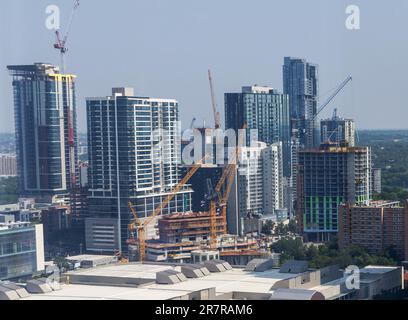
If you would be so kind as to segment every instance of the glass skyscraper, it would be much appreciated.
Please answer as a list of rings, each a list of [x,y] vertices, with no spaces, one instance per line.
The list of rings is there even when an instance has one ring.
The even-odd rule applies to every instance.
[[[178,101],[170,99],[158,99],[134,96],[133,89],[127,88],[114,88],[111,97],[87,98],[88,146],[89,165],[88,172],[89,195],[88,200],[89,218],[86,224],[87,249],[95,251],[126,251],[126,241],[129,237],[128,226],[133,218],[127,202],[132,203],[138,215],[142,220],[151,215],[181,179],[179,169],[181,154]],[[162,214],[191,211],[191,190],[187,187],[180,191],[164,210]],[[147,238],[155,238],[154,221],[147,232]]]
[[[73,182],[78,181],[78,173],[77,159],[75,79],[75,75],[61,74],[58,68],[49,64],[38,63],[31,65],[7,66],[13,78],[17,161],[17,167],[20,190],[20,195],[26,197],[34,197],[49,202],[53,196],[69,194]]]
[[[301,146],[307,148],[318,147],[320,141],[318,133],[318,126],[316,117],[318,105],[319,85],[319,81],[318,66],[307,62],[306,60],[292,57],[285,57],[283,68],[283,86],[284,94],[289,95],[291,124],[294,136],[298,138]]]
[[[278,142],[282,142],[283,156],[283,175],[290,178],[291,172],[291,140],[289,110],[289,97],[269,87],[252,86],[248,87],[243,87],[241,93],[225,93],[225,113],[226,129],[233,129],[237,132],[242,129],[245,123],[248,125],[246,140],[249,147],[251,140],[250,134],[251,130],[257,130],[257,140],[264,142],[270,145]]]

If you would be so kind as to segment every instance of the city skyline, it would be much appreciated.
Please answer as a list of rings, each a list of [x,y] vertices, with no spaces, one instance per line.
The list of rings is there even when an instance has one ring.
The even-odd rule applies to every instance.
[[[243,3],[230,1],[198,3],[180,1],[172,6],[160,0],[145,2],[120,1],[121,5],[98,4],[97,14],[100,19],[93,19],[91,27],[87,22],[95,11],[93,2],[82,2],[72,30],[67,60],[68,70],[78,75],[78,132],[85,132],[85,96],[97,96],[115,86],[130,86],[135,88],[138,95],[175,98],[179,101],[182,126],[187,127],[193,117],[212,125],[211,103],[206,72],[210,66],[214,74],[218,106],[222,109],[224,92],[236,92],[244,85],[268,85],[282,91],[281,70],[284,56],[300,57],[319,65],[321,94],[325,94],[349,74],[354,77],[354,84],[340,95],[321,116],[325,118],[337,107],[344,116],[355,119],[358,129],[376,129],[405,128],[403,96],[405,86],[402,69],[408,68],[407,62],[402,57],[408,52],[408,48],[400,43],[394,31],[406,28],[402,13],[408,5],[402,1],[385,11],[380,4],[365,4],[361,1],[354,1],[360,6],[362,18],[362,30],[350,31],[345,28],[345,9],[348,3],[341,1],[328,5],[321,1],[313,1],[305,4],[298,1],[274,2],[258,0],[252,7],[243,7]],[[55,40],[53,32],[45,28],[45,9],[49,3],[44,1],[34,4],[18,1],[3,1],[0,21],[9,27],[0,30],[0,40],[8,49],[1,52],[0,61],[2,90],[0,100],[4,114],[0,122],[0,132],[10,132],[14,130],[13,111],[7,71],[4,66],[11,64],[30,64],[36,61],[59,63],[59,54],[51,47]],[[68,19],[71,2],[54,1],[61,9],[61,23],[63,28]],[[124,18],[117,24],[102,24],[109,14],[113,17],[123,14]],[[298,41],[289,40],[297,35],[299,26],[307,22],[309,27],[303,37],[297,37]],[[144,12],[135,23],[126,23],[134,12]],[[291,13],[298,23],[289,25],[286,21],[292,7],[298,8]],[[257,50],[238,40],[251,37],[250,43],[258,43]],[[112,48],[108,39],[114,35],[118,46]],[[95,76],[103,73],[105,81],[95,81]],[[283,13],[270,20],[270,14],[276,11]],[[270,32],[272,41],[265,41],[265,32]],[[122,59],[113,59],[119,48]],[[285,34],[277,32],[280,26],[285,26]],[[149,23],[151,17],[155,17],[156,25]],[[232,9],[236,18],[226,14]],[[375,25],[379,16],[384,23]],[[306,45],[312,38],[315,46]],[[385,105],[388,111],[384,116],[382,110]],[[141,46],[151,50],[137,50]],[[251,23],[240,24],[245,19]],[[212,10],[216,4],[218,10]],[[381,59],[385,55],[390,59]]]
[[[0,300],[185,300],[251,301],[249,305],[210,304],[199,308],[158,306],[154,315],[256,315],[252,300],[408,300],[408,127],[405,121],[405,96],[408,47],[396,33],[408,29],[408,1],[396,0],[392,6],[345,0],[251,0],[172,0],[104,1],[86,0],[2,0],[0,8],[0,88]]]

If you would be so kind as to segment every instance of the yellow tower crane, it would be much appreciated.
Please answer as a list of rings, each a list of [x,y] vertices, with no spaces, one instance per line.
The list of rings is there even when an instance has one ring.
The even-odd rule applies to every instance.
[[[221,209],[221,213],[223,220],[223,233],[226,234],[227,232],[227,207],[228,201],[237,172],[240,151],[242,146],[244,142],[244,134],[239,134],[238,145],[237,145],[230,161],[223,173],[215,189],[218,199],[218,204]],[[217,227],[216,223],[217,215],[217,203],[213,198],[210,203],[210,249],[215,250],[217,246]],[[228,182],[222,195],[221,191],[226,181]],[[244,124],[243,130],[247,130],[247,124]]]
[[[191,178],[197,171],[202,165],[204,159],[198,163],[192,166],[188,173],[170,193],[166,198],[154,211],[146,220],[142,222],[140,218],[138,217],[135,209],[131,202],[127,203],[133,215],[133,221],[127,226],[130,232],[131,238],[126,242],[129,244],[138,245],[139,259],[142,263],[145,259],[146,247],[146,228],[152,221],[155,217],[159,215],[162,211]],[[134,238],[134,231],[137,230],[137,239]]]

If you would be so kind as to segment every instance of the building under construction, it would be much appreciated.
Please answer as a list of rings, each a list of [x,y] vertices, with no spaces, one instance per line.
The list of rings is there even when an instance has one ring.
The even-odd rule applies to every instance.
[[[146,260],[150,261],[163,262],[179,262],[188,263],[193,261],[193,256],[201,255],[206,257],[210,253],[216,253],[218,257],[226,257],[234,264],[244,264],[251,259],[264,256],[259,251],[259,245],[257,239],[247,238],[242,238],[235,236],[226,234],[226,227],[223,215],[217,215],[215,219],[216,240],[213,247],[211,240],[211,218],[209,212],[190,212],[186,213],[178,213],[162,216],[157,223],[160,239],[156,240],[150,240],[145,243]],[[130,243],[129,248],[129,261],[140,261],[139,245]],[[244,255],[244,259],[239,258]]]
[[[299,152],[299,159],[297,189],[298,198],[297,203],[298,223],[308,241],[326,241],[338,232],[338,207],[343,203],[367,205],[371,199],[371,149],[367,147],[339,147],[328,144],[323,145],[318,149],[303,150]]]
[[[146,242],[146,261],[163,262],[177,262],[188,263],[193,262],[195,256],[199,255],[206,256],[210,253],[216,252],[218,256],[234,265],[244,265],[249,261],[255,258],[261,258],[266,257],[269,255],[260,251],[258,241],[252,238],[242,238],[235,236],[227,235],[223,235],[218,237],[216,249],[212,251],[208,251],[208,241],[188,241],[167,243],[159,241],[150,241]],[[138,261],[139,259],[137,246],[131,245],[129,247],[129,257],[130,261]]]
[[[178,213],[165,216],[159,220],[158,225],[160,237],[160,241],[166,243],[177,243],[189,241],[195,242],[208,240],[210,236],[210,230],[211,224],[209,212],[200,212],[196,213]],[[225,232],[225,226],[222,215],[218,215],[216,218],[216,228],[217,236],[222,236]]]

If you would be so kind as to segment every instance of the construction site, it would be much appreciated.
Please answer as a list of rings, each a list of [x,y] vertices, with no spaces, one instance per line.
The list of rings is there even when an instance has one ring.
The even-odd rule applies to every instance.
[[[128,198],[128,212],[122,215],[126,218],[125,229],[127,222],[131,219],[127,227],[126,248],[120,246],[116,255],[123,261],[168,261],[189,262],[202,255],[202,259],[212,256],[217,256],[233,264],[245,264],[255,258],[263,258],[271,256],[268,244],[262,243],[257,235],[245,237],[228,234],[227,215],[227,209],[234,184],[237,182],[238,160],[241,151],[241,147],[245,145],[245,135],[242,131],[237,138],[229,155],[223,154],[223,157],[230,157],[225,165],[213,165],[213,152],[207,152],[207,140],[214,141],[213,132],[224,127],[221,119],[221,115],[218,109],[212,72],[208,69],[208,75],[212,112],[214,123],[211,127],[204,126],[197,129],[203,135],[201,152],[203,159],[191,165],[184,165],[185,174],[175,187],[173,183],[169,186],[163,186],[161,191],[168,196],[153,204],[153,211],[140,209],[132,198]],[[74,110],[71,105],[67,113],[67,127],[70,165],[70,208],[75,216],[79,207],[81,193],[78,186],[78,179],[79,173],[74,164],[77,158],[75,151],[76,135],[74,128]],[[198,179],[201,184],[194,200],[192,212],[178,212],[168,215],[162,213],[176,197],[179,192],[189,187],[192,179],[200,169],[213,168],[211,175],[212,181],[208,182],[209,170]],[[64,34],[60,30],[55,31],[56,41],[53,47],[61,54],[61,72],[66,72],[65,60],[68,49],[67,45],[73,20],[80,5],[79,0],[75,0],[71,15]],[[318,111],[316,117],[352,79],[348,77],[336,90]],[[249,127],[243,121],[237,129],[244,131]],[[194,129],[195,117],[191,124],[190,129]]]
[[[124,258],[122,253],[117,253],[125,261],[188,262],[201,261],[209,259],[220,258],[233,264],[243,265],[255,258],[268,257],[271,255],[261,250],[257,239],[228,235],[227,220],[227,205],[238,170],[237,161],[241,147],[244,143],[244,134],[241,134],[227,164],[220,166],[220,175],[214,175],[213,180],[218,179],[207,185],[208,191],[202,202],[209,211],[197,212],[179,212],[167,215],[162,215],[163,210],[172,200],[179,190],[189,185],[190,180],[200,169],[204,169],[215,164],[207,164],[213,160],[206,150],[204,156],[199,162],[187,167],[187,172],[184,177],[161,204],[154,210],[153,214],[144,219],[140,219],[134,205],[130,201],[128,205],[133,217],[132,221],[129,225],[128,256]],[[214,130],[222,128],[220,113],[217,111],[212,74],[208,72],[214,121]],[[158,231],[156,239],[150,237],[152,227]],[[200,130],[205,136],[203,141],[207,141],[207,130]],[[204,185],[209,181],[200,181]],[[246,125],[241,129],[247,129]],[[213,182],[215,187],[211,188]]]

